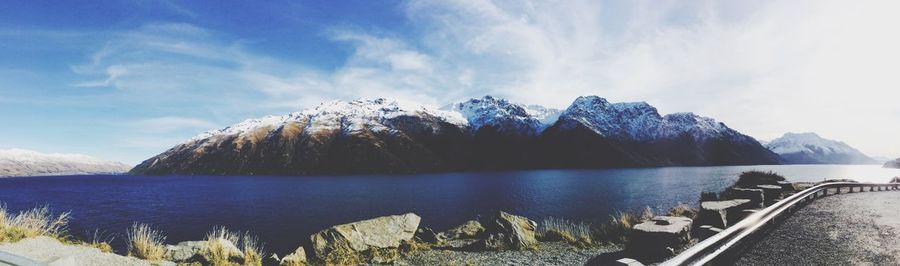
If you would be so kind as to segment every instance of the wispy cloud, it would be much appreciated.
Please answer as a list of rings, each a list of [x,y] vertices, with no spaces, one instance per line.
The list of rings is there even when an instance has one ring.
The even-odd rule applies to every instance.
[[[168,117],[190,116],[220,126],[252,116],[285,113],[328,100],[367,97],[390,97],[437,106],[465,98],[491,94],[522,102],[564,107],[576,96],[594,94],[620,101],[648,101],[664,112],[693,111],[717,118],[738,129],[767,140],[787,131],[815,131],[844,141],[875,154],[890,154],[900,143],[893,135],[900,130],[897,120],[900,77],[894,73],[900,66],[900,36],[891,33],[900,20],[893,12],[900,4],[892,1],[783,1],[671,2],[649,1],[493,1],[471,0],[437,1],[409,0],[401,6],[414,31],[400,34],[389,29],[356,28],[346,25],[323,30],[323,36],[351,52],[337,68],[325,69],[299,61],[289,60],[246,47],[245,39],[188,23],[149,23],[131,30],[91,35],[107,38],[83,61],[70,68],[84,79],[69,84],[79,87],[108,88],[116,92],[108,99],[137,105],[154,112],[151,116]],[[0,35],[17,33],[0,30]]]

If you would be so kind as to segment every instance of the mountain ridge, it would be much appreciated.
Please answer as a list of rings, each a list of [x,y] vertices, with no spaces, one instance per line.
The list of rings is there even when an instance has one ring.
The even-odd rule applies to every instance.
[[[85,155],[77,154],[65,154],[53,153],[47,154],[29,150],[15,149],[0,149],[0,177],[27,176],[62,175],[99,174],[118,174],[128,172],[131,167],[122,163],[102,160]]]
[[[787,132],[782,137],[774,139],[766,144],[767,148],[780,155],[789,164],[875,164],[878,162],[867,155],[843,142],[824,138],[813,132],[797,133]]]
[[[385,99],[327,102],[315,107],[285,115],[246,120],[233,126],[201,134],[143,162],[130,171],[134,174],[266,174],[289,175],[326,174],[410,173],[448,171],[565,168],[639,167],[686,165],[766,164],[781,162],[779,157],[763,147],[753,138],[742,134],[712,119],[689,113],[680,113],[663,116],[647,103],[610,103],[605,99],[595,96],[579,97],[565,110],[520,104],[489,96],[455,103],[438,109],[414,105],[407,105]]]

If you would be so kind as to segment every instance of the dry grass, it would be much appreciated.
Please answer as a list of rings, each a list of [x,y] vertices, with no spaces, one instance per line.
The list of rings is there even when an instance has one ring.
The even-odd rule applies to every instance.
[[[594,233],[594,237],[593,239],[615,244],[622,244],[626,242],[633,226],[642,222],[650,220],[654,217],[654,213],[649,207],[645,207],[642,211],[635,211],[631,210],[623,212],[619,211],[612,215],[606,224],[601,225]]]
[[[679,203],[671,209],[669,211],[666,215],[671,216],[685,217],[693,219],[696,217],[699,212],[699,210],[688,205],[683,203]]]
[[[128,255],[143,259],[152,260],[161,260],[165,253],[165,237],[161,231],[155,230],[146,224],[135,223],[127,233],[128,245]]]
[[[565,219],[553,217],[547,217],[538,224],[537,231],[537,237],[542,241],[566,242],[573,244],[582,244],[586,245],[592,243],[591,231],[591,225],[586,223],[576,223]]]
[[[262,265],[262,259],[265,254],[263,247],[259,242],[257,237],[252,235],[247,232],[242,233],[228,230],[224,227],[217,227],[207,234],[206,239],[208,242],[207,258],[211,265]],[[225,240],[235,246],[238,250],[234,250],[232,246],[227,246]],[[234,259],[241,256],[242,260]],[[235,252],[241,252],[236,254]]]
[[[68,212],[63,213],[56,216],[52,215],[47,206],[40,207],[20,212],[14,215],[10,214],[4,205],[0,204],[0,242],[15,242],[22,239],[39,236],[46,236],[55,238],[64,241],[68,241],[67,227],[69,216]]]
[[[113,252],[112,246],[110,244],[115,238],[112,236],[106,236],[100,233],[99,229],[96,229],[88,241],[84,241],[79,244],[92,247],[99,249],[103,252],[107,252],[109,253]]]

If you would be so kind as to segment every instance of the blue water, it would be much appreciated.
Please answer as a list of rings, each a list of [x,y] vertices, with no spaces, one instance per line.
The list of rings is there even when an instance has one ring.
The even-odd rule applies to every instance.
[[[880,168],[876,166],[794,165],[783,166],[674,167],[664,168],[593,170],[551,170],[508,172],[456,173],[392,176],[273,177],[253,176],[222,177],[218,176],[67,176],[10,178],[0,179],[0,199],[12,212],[47,204],[55,211],[71,211],[70,231],[77,235],[90,235],[97,229],[109,236],[116,236],[114,244],[122,247],[125,229],[135,222],[149,223],[166,234],[168,243],[201,239],[209,229],[219,225],[238,230],[247,230],[259,236],[268,251],[284,255],[307,241],[312,233],[330,226],[385,215],[413,212],[422,216],[422,225],[442,230],[496,210],[502,210],[539,220],[550,215],[578,221],[601,222],[616,210],[636,209],[648,206],[657,210],[665,210],[680,202],[696,205],[700,192],[720,190],[731,183],[740,172],[751,170],[773,170],[795,181],[820,181],[825,178],[854,178],[869,182],[885,182],[894,176],[900,176],[900,170]]]

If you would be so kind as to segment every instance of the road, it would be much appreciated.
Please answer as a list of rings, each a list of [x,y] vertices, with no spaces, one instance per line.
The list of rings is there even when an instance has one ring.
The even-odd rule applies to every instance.
[[[749,247],[736,261],[735,265],[900,265],[900,208],[900,191],[884,191],[834,195],[816,200],[792,214],[782,223],[763,236],[761,240]]]

